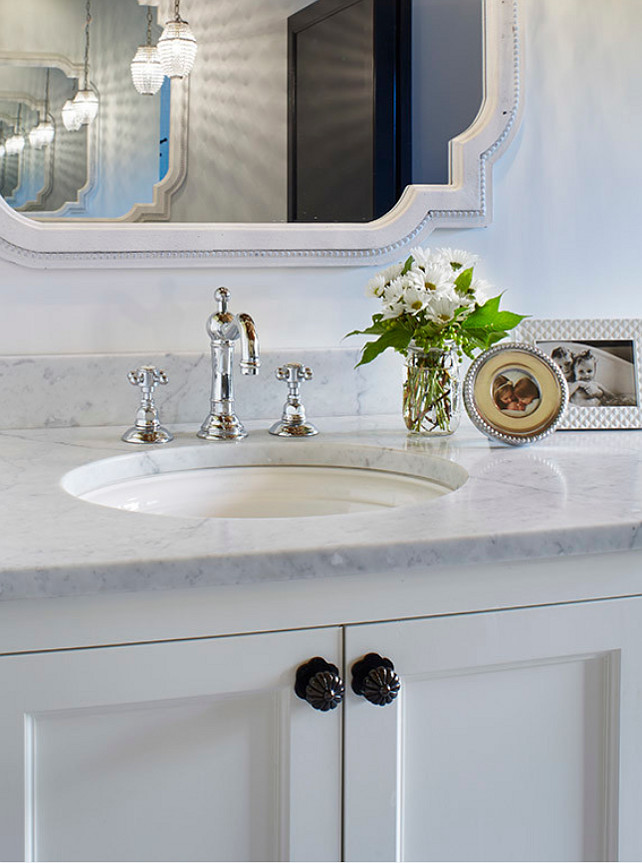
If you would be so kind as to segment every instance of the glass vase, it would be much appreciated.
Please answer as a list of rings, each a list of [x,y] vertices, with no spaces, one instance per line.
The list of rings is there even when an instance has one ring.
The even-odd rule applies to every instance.
[[[406,373],[403,391],[403,414],[405,425],[410,433],[420,435],[451,435],[457,428],[461,417],[462,397],[460,366],[460,361],[456,346],[451,346],[420,349],[410,345],[406,358]]]

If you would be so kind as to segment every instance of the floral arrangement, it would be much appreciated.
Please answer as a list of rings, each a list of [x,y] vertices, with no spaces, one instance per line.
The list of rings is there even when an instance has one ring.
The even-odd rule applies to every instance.
[[[389,347],[405,355],[410,344],[421,349],[440,348],[454,343],[460,352],[472,358],[476,351],[486,349],[507,336],[507,332],[519,324],[526,317],[507,311],[499,311],[501,295],[491,297],[491,285],[473,274],[478,258],[464,251],[442,248],[433,250],[414,248],[405,262],[392,265],[372,278],[365,287],[368,294],[381,300],[382,311],[372,316],[372,325],[363,330],[355,330],[347,335],[377,335],[377,339],[365,345],[358,366],[370,362]]]
[[[473,274],[478,258],[464,251],[442,248],[433,250],[414,248],[405,262],[392,265],[373,277],[367,284],[367,293],[381,300],[382,310],[372,316],[372,324],[364,330],[355,330],[347,335],[372,335],[378,338],[365,344],[358,366],[369,363],[385,350],[391,348],[407,357],[407,373],[403,394],[403,413],[407,428],[414,433],[451,434],[457,426],[461,403],[458,367],[463,355],[473,358],[476,352],[486,349],[507,336],[508,332],[522,321],[524,316],[499,309],[501,295],[491,296],[492,290],[489,284]]]

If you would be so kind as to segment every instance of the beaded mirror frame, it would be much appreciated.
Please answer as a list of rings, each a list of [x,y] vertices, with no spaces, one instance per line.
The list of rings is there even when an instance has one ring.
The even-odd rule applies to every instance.
[[[412,246],[421,243],[436,227],[478,227],[490,224],[492,211],[492,165],[507,148],[518,129],[520,112],[519,50],[517,0],[483,0],[484,94],[480,111],[470,127],[449,143],[450,182],[446,185],[408,185],[395,207],[383,217],[368,223],[307,224],[299,223],[131,223],[99,221],[39,223],[15,212],[0,198],[0,258],[26,266],[40,268],[172,267],[225,265],[262,266],[375,265],[393,260]],[[173,81],[172,86],[172,109],[183,109],[188,99],[185,82]]]

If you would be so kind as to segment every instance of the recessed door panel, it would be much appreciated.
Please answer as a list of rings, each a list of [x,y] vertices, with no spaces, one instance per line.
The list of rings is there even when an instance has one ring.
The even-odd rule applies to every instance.
[[[642,709],[636,694],[642,680],[642,602],[631,599],[350,627],[346,641],[347,664],[372,650],[392,659],[402,680],[399,698],[388,707],[376,707],[350,693],[346,709],[346,860],[582,860],[637,859],[642,849],[642,833],[636,811],[641,799],[642,756],[639,743]]]
[[[318,653],[341,665],[339,630],[335,629],[25,655],[0,659],[0,685],[5,696],[0,707],[0,784],[7,807],[0,807],[0,860],[101,861],[340,859],[341,711],[321,715],[293,694],[295,667]],[[325,822],[322,836],[314,834],[319,813]]]

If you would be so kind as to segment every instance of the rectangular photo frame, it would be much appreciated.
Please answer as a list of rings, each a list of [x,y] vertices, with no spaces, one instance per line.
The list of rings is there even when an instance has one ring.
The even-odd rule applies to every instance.
[[[573,430],[642,429],[642,373],[641,362],[642,340],[642,319],[542,319],[523,321],[515,335],[516,340],[535,345],[557,363],[567,381],[569,389],[569,404],[567,414],[560,424],[559,429]]]

